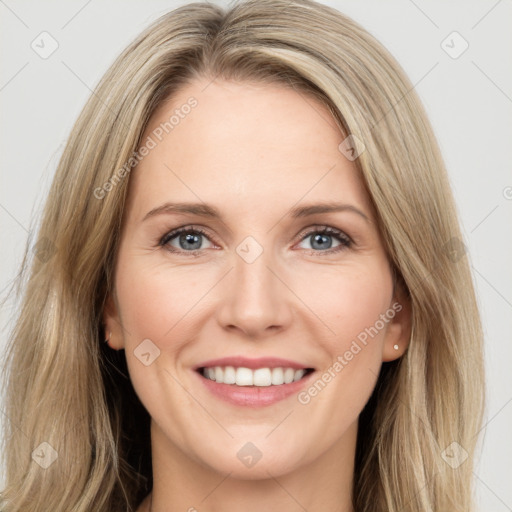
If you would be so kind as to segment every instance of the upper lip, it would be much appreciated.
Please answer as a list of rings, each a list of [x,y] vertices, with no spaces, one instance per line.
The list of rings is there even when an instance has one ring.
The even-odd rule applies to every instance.
[[[310,366],[292,360],[272,357],[248,358],[241,356],[232,356],[208,360],[196,365],[194,369],[197,370],[201,368],[218,366],[221,367],[231,366],[236,367],[243,367],[251,369],[266,368],[274,368],[278,367],[298,369],[304,369],[311,368]]]

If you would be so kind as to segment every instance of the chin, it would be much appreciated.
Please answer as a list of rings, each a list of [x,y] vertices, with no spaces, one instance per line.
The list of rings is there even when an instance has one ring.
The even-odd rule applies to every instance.
[[[265,447],[265,440],[261,438],[261,443],[257,440],[253,443],[249,441],[240,442],[232,440],[229,446],[219,450],[210,450],[206,458],[204,453],[198,454],[204,465],[216,472],[225,475],[229,474],[231,478],[243,480],[261,480],[285,475],[299,468],[304,462],[304,456],[303,449],[299,451],[290,446],[286,449],[282,446],[275,446],[267,441]]]

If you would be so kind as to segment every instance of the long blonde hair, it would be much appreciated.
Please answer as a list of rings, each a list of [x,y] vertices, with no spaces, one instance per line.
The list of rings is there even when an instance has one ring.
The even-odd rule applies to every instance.
[[[123,356],[105,347],[101,321],[107,291],[112,290],[114,261],[131,167],[125,163],[133,159],[149,119],[159,104],[196,77],[282,84],[324,102],[345,136],[351,134],[366,147],[356,162],[378,215],[378,221],[396,277],[406,289],[412,306],[412,332],[410,346],[401,359],[384,364],[373,394],[360,416],[353,493],[355,512],[467,512],[472,510],[472,466],[483,410],[482,334],[472,281],[445,168],[429,122],[411,83],[389,53],[363,28],[337,11],[309,0],[249,0],[225,10],[206,2],[187,5],[168,13],[149,26],[114,62],[85,106],[70,134],[47,200],[34,251],[27,249],[21,275],[26,281],[18,317],[9,340],[5,375],[6,403],[3,434],[6,481],[1,503],[2,511],[133,511],[152,487],[148,416],[131,387]]]

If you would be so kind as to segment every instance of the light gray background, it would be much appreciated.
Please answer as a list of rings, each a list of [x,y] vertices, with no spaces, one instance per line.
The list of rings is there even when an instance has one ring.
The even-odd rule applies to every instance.
[[[481,459],[475,471],[479,504],[483,512],[512,512],[512,442],[510,433],[512,424],[512,346],[510,334],[512,325],[512,174],[510,170],[512,147],[512,2],[508,0],[493,1],[341,0],[324,2],[353,17],[371,32],[385,45],[404,67],[426,107],[442,149],[455,195],[471,260],[485,327],[488,400]],[[1,253],[0,290],[4,290],[16,274],[28,233],[36,222],[65,141],[80,110],[97,82],[118,53],[145,27],[163,13],[187,2],[159,1],[84,0],[36,2],[24,0],[0,0],[0,104],[2,120],[0,127],[1,184],[0,189],[0,249]],[[49,58],[43,60],[30,46],[42,31],[48,31],[60,46]],[[446,53],[440,43],[455,30],[470,44],[468,50],[455,60]],[[9,301],[1,312],[1,352],[14,314],[13,302]],[[445,43],[458,49],[460,43],[452,37]],[[6,420],[0,401],[0,422]]]

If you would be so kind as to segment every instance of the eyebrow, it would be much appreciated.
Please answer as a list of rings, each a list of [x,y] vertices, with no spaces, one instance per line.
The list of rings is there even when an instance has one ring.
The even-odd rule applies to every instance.
[[[189,214],[218,219],[222,221],[222,216],[218,209],[211,205],[204,203],[189,203],[185,202],[179,203],[175,203],[167,202],[153,209],[146,214],[142,221],[155,216],[163,214]],[[287,215],[293,218],[301,218],[317,214],[339,212],[346,211],[356,213],[370,223],[369,217],[362,211],[353,205],[333,202],[321,202],[318,203],[294,207],[290,209]]]

